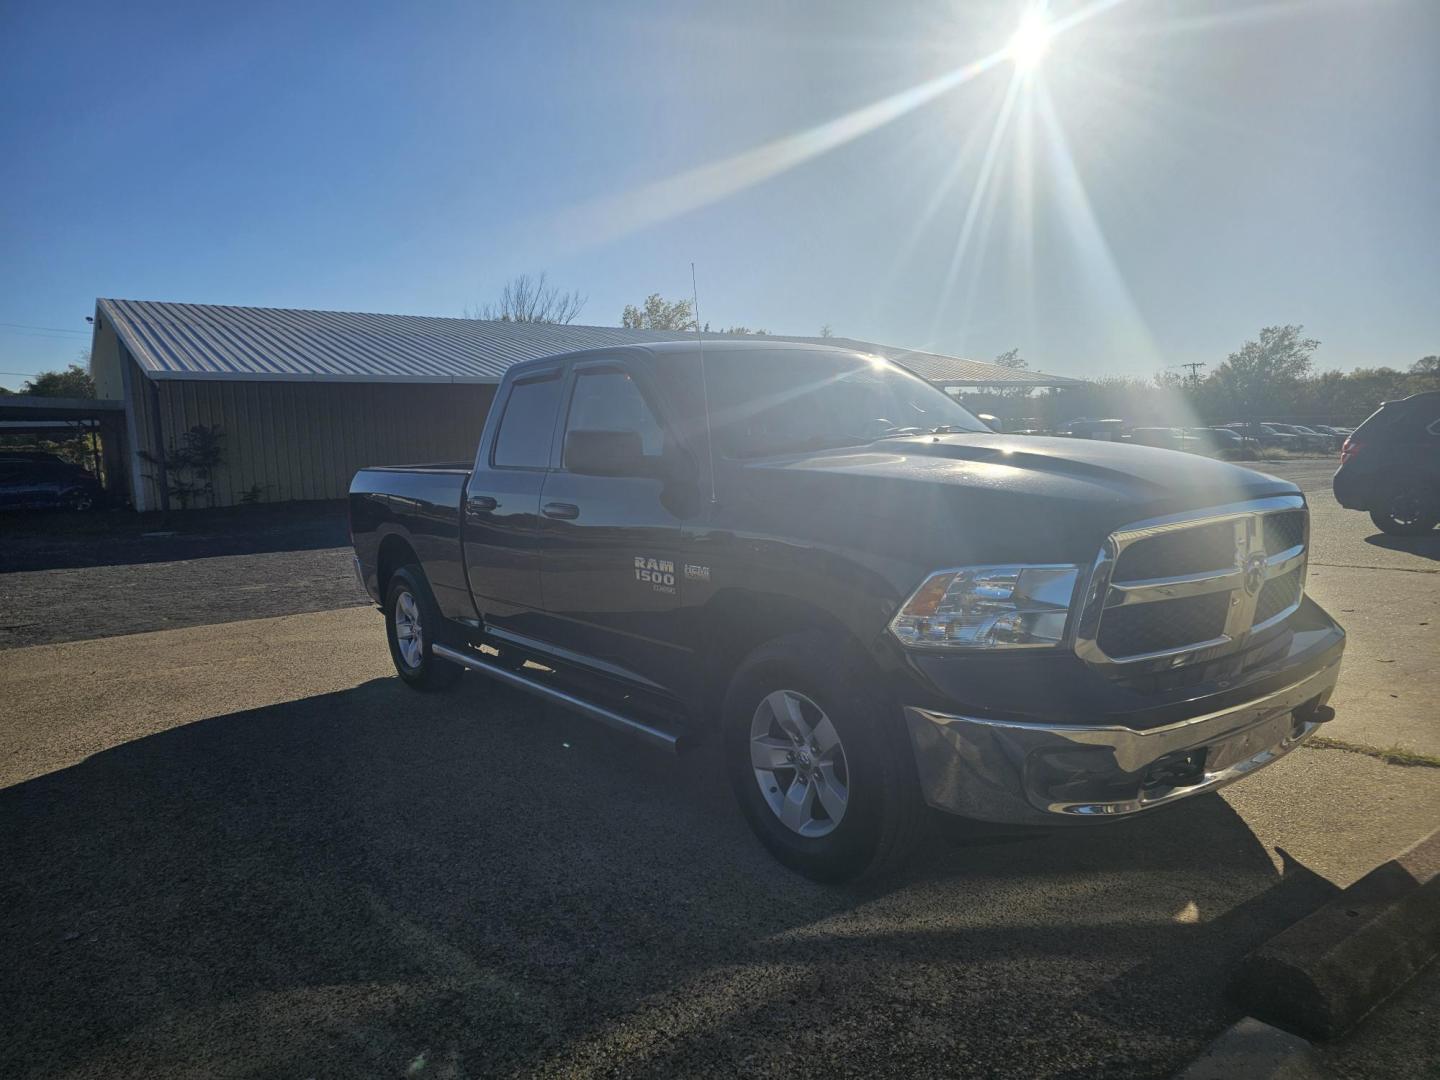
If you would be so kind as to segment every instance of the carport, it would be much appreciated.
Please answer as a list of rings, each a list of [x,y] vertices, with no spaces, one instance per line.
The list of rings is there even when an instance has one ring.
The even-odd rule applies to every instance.
[[[123,400],[58,398],[32,395],[0,395],[0,435],[29,435],[52,439],[93,434],[99,437],[99,459],[93,465],[104,484],[106,492],[114,498],[123,499],[129,495],[127,470],[125,466],[128,452],[125,443],[125,404]]]

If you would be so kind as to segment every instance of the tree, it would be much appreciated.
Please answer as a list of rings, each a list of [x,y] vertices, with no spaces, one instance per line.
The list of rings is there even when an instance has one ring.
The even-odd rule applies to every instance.
[[[765,329],[753,329],[740,325],[734,325],[721,331],[721,333],[728,334],[763,336],[767,336],[770,332]]]
[[[830,338],[834,336],[831,326],[827,323],[820,328],[820,338]]]
[[[1028,363],[1020,354],[1019,347],[1008,350],[996,356],[994,362],[997,366],[1014,371],[1022,371],[1028,369]],[[997,391],[998,397],[1002,400],[1021,400],[1029,398],[1032,390],[1031,386],[1016,386]]]
[[[1028,369],[1028,362],[1020,356],[1020,351],[1018,347],[1007,350],[995,357],[994,363],[998,366],[1013,370],[1023,370]]]
[[[1411,373],[1418,375],[1440,375],[1440,355],[1428,355],[1416,361],[1411,368]]]
[[[41,372],[27,381],[22,388],[22,393],[36,396],[66,398],[95,398],[95,390],[93,381],[87,369],[75,362],[63,371],[51,371]]]
[[[225,463],[224,432],[220,425],[196,425],[181,433],[178,447],[172,439],[168,452],[160,456],[141,450],[138,455],[149,464],[155,466],[157,471],[146,475],[158,483],[163,483],[169,495],[178,502],[181,509],[186,509],[203,496],[211,507],[215,502],[214,472]]]
[[[512,278],[505,284],[498,302],[484,305],[474,312],[466,308],[465,317],[491,321],[560,324],[569,324],[574,320],[588,299],[576,291],[562,292],[556,287],[548,284],[546,272],[542,272],[535,279],[525,273]]]
[[[1298,383],[1309,375],[1313,354],[1320,344],[1318,340],[1303,337],[1303,326],[1288,324],[1263,328],[1257,341],[1247,341],[1240,350],[1231,354],[1212,374],[1209,380],[1229,403],[1232,409],[1249,418],[1259,418],[1256,414],[1270,409],[1283,408],[1284,403],[1294,397]]]
[[[684,299],[668,302],[657,293],[647,296],[643,308],[637,308],[633,305],[626,305],[622,314],[622,326],[626,328],[683,331],[695,330],[697,326],[691,302]]]

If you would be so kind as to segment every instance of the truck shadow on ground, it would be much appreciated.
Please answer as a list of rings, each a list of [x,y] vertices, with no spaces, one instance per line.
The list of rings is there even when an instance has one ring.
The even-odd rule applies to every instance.
[[[10,973],[0,988],[0,1073],[391,1075],[477,1075],[513,1071],[622,1071],[631,1076],[746,1071],[1019,1075],[1109,1074],[1167,1074],[1235,1015],[1221,994],[1230,966],[1245,951],[1325,900],[1334,887],[1295,864],[1280,875],[1242,819],[1214,796],[1132,823],[982,847],[930,843],[903,877],[846,890],[816,886],[776,866],[747,833],[709,750],[676,762],[503,688],[468,678],[455,696],[420,696],[385,678],[346,691],[205,720],[100,752],[77,765],[0,791],[0,945]]]
[[[1388,550],[1403,552],[1434,560],[1440,560],[1440,531],[1433,530],[1429,533],[1418,536],[1397,536],[1380,532],[1365,538],[1365,543]]]

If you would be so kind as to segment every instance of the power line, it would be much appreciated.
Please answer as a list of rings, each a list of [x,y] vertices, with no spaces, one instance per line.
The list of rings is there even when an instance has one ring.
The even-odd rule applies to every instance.
[[[8,327],[27,330],[42,331],[83,335],[91,332],[87,330],[81,330],[41,326],[0,321],[0,326]]]

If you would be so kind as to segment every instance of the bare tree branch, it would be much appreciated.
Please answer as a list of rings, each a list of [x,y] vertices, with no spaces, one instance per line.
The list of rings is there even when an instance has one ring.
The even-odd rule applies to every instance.
[[[491,321],[566,324],[573,322],[588,299],[576,291],[561,292],[557,287],[547,284],[547,273],[543,272],[533,278],[527,274],[517,275],[506,282],[498,302],[486,304],[477,309],[466,308],[463,317]]]

